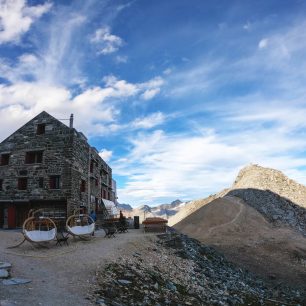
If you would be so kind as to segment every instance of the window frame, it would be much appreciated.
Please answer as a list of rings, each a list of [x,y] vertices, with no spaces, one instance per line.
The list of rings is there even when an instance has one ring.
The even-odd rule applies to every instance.
[[[20,191],[24,191],[28,189],[28,177],[18,177],[17,188]]]
[[[80,192],[86,192],[86,180],[83,180],[82,178],[80,185]]]
[[[43,163],[43,150],[38,150],[36,151],[27,151],[25,155],[25,164],[39,164]]]
[[[44,188],[44,177],[39,177],[38,182],[38,187],[40,188]]]
[[[10,153],[5,153],[1,154],[1,157],[0,166],[4,166],[9,165],[10,159]]]
[[[41,135],[45,134],[46,128],[46,124],[44,123],[39,123],[41,124],[37,124],[36,129],[36,135]]]
[[[52,190],[60,190],[61,188],[61,176],[59,175],[53,175],[49,176],[49,189]]]

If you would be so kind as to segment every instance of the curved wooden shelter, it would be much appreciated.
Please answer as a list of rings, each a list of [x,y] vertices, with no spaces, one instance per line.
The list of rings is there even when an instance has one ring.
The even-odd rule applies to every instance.
[[[87,214],[82,214],[78,211],[75,211],[74,214],[69,217],[66,222],[66,228],[69,233],[74,236],[78,236],[80,237],[88,235],[92,235],[95,229],[95,221]]]
[[[37,242],[37,243],[50,241],[55,239],[56,237],[57,232],[57,228],[53,220],[47,217],[40,215],[41,209],[39,210],[33,211],[28,214],[32,215],[24,221],[23,226],[23,232],[25,239],[31,242]]]

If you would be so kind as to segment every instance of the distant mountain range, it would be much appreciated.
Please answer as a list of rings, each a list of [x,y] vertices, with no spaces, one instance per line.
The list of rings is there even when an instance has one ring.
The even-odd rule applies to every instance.
[[[162,204],[157,206],[151,207],[148,205],[143,205],[136,208],[131,208],[133,207],[129,204],[118,204],[118,210],[122,210],[123,214],[127,216],[128,217],[138,216],[140,217],[140,221],[141,223],[144,218],[151,217],[161,217],[167,219],[175,215],[184,205],[185,207],[186,202],[182,202],[182,201],[178,199],[168,204]]]

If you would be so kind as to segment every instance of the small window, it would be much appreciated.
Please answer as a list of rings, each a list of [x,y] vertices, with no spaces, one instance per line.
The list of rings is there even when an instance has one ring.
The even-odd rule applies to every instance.
[[[25,177],[21,177],[23,178],[18,178],[18,190],[26,190],[27,188],[27,178]]]
[[[3,181],[4,180],[0,179],[0,191],[4,190],[3,189]]]
[[[39,179],[38,184],[39,188],[43,188],[44,186],[43,187],[44,182],[44,178],[43,177],[39,177]]]
[[[50,178],[49,185],[50,189],[60,189],[60,176],[50,176]]]
[[[86,188],[86,181],[85,180],[81,180],[80,190],[81,192],[85,192]]]
[[[40,135],[45,134],[45,126],[47,125],[43,124],[38,124],[37,126],[37,130],[36,131],[37,135]]]
[[[38,163],[42,163],[43,153],[43,151],[33,151],[29,152],[26,152],[25,163],[28,164]]]
[[[8,165],[9,163],[10,154],[1,154],[1,166]]]
[[[94,162],[92,159],[90,162],[90,173],[93,173],[94,166]]]
[[[95,186],[98,186],[98,178],[95,178]]]
[[[20,170],[19,173],[20,176],[27,176],[28,175],[28,171],[26,170]]]

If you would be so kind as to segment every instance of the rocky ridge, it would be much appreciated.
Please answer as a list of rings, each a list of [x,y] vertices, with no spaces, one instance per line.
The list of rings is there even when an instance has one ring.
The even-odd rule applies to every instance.
[[[186,236],[173,233],[160,235],[158,241],[153,241],[131,256],[122,258],[118,261],[109,263],[103,270],[96,271],[97,285],[90,299],[97,305],[113,306],[136,305],[195,305],[305,305],[305,293],[282,285],[271,287],[247,271],[236,267],[230,263],[219,253],[212,248],[201,244],[197,241]]]
[[[238,175],[235,182],[227,194],[233,196],[239,197],[262,214],[271,222],[276,225],[287,225],[306,236],[306,187],[288,178],[280,171],[268,168],[261,167],[257,165],[249,165],[241,170]]]
[[[306,208],[306,186],[300,184],[284,175],[281,171],[270,168],[266,168],[255,164],[251,164],[241,169],[231,189],[240,189],[251,188],[261,190],[269,190],[282,197],[289,200],[294,203]]]

